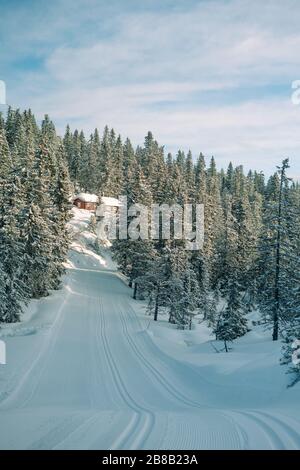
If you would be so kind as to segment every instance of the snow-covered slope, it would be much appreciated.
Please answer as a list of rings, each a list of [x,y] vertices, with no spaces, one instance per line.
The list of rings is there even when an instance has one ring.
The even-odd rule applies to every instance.
[[[169,327],[163,319],[156,325],[145,315],[142,302],[133,302],[131,291],[118,275],[106,248],[95,254],[93,246],[94,236],[87,231],[90,213],[73,208],[75,216],[71,223],[75,236],[71,251],[63,289],[42,300],[32,302],[23,323],[3,328],[0,333],[7,344],[7,366],[0,366],[0,448],[5,449],[133,449],[137,448],[158,449],[279,449],[300,447],[300,421],[299,386],[287,390],[283,367],[278,366],[279,345],[267,341],[263,332],[257,329],[237,342],[230,354],[216,353],[212,346],[208,329],[200,324],[193,332],[181,332]]]

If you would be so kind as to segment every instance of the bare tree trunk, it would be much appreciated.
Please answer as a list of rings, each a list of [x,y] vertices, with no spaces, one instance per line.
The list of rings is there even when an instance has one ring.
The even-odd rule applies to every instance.
[[[157,321],[158,320],[158,316],[159,300],[159,293],[160,289],[158,288],[156,297],[155,302],[154,319],[154,321]]]
[[[137,295],[138,284],[136,281],[134,284],[134,290],[133,297],[136,301]]]
[[[285,160],[282,165],[280,175],[280,188],[278,204],[278,224],[277,228],[276,251],[276,261],[275,284],[275,288],[274,295],[275,301],[273,317],[273,336],[272,334],[273,341],[277,341],[279,333],[279,319],[280,297],[279,282],[280,278],[281,260],[281,239],[282,217],[282,211],[283,187],[285,176],[285,171],[288,166],[288,160]]]

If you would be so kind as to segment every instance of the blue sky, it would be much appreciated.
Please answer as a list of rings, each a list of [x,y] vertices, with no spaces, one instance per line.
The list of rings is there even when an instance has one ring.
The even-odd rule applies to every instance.
[[[257,0],[110,0],[54,0],[50,2],[31,0],[0,0],[0,79],[6,80],[8,102],[15,107],[31,107],[39,118],[48,112],[61,133],[68,122],[88,133],[97,127],[101,130],[107,123],[124,137],[128,135],[135,144],[142,143],[147,130],[152,130],[158,141],[174,153],[179,147],[186,151],[190,148],[195,156],[202,150],[208,157],[214,155],[219,166],[226,166],[229,161],[262,170],[269,174],[283,157],[290,156],[292,165],[291,174],[300,179],[300,107],[291,103],[292,82],[300,78],[300,2],[296,0],[275,0],[262,2]]]

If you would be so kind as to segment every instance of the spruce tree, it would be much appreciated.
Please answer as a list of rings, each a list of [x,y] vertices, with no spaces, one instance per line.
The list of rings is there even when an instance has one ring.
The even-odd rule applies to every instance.
[[[244,309],[241,297],[240,288],[237,278],[232,277],[229,284],[228,289],[229,290],[226,308],[221,311],[214,331],[216,335],[216,339],[224,342],[225,351],[228,352],[228,342],[231,342],[239,337],[243,336],[247,331],[247,321],[244,315]]]
[[[69,248],[70,242],[70,236],[67,229],[67,223],[70,219],[70,211],[71,207],[70,203],[71,187],[64,149],[63,145],[59,145],[56,155],[56,160],[58,165],[56,182],[52,200],[53,202],[53,208],[51,218],[52,224],[53,238],[51,258],[52,258],[51,288],[56,289],[60,286],[60,280],[65,271],[64,266]]]
[[[0,179],[0,274],[1,281],[0,288],[0,321],[9,322],[18,321],[23,305],[27,302],[28,294],[23,278],[25,267],[23,253],[23,244],[20,235],[19,215],[22,210],[23,203],[20,179],[16,174],[13,165],[13,161],[5,135],[3,130],[0,130],[0,154],[1,158]]]
[[[294,209],[290,202],[289,195],[289,181],[285,173],[289,167],[288,159],[284,159],[280,168],[278,166],[279,186],[276,191],[272,192],[272,197],[267,204],[264,215],[264,233],[262,237],[260,248],[261,253],[260,296],[260,307],[265,321],[272,324],[273,330],[272,336],[274,341],[278,340],[280,324],[284,321],[289,320],[289,310],[287,306],[287,299],[290,295],[287,291],[286,286],[291,283],[295,274],[291,268],[295,262],[295,251],[294,242],[289,233],[289,224],[293,224],[295,218]]]

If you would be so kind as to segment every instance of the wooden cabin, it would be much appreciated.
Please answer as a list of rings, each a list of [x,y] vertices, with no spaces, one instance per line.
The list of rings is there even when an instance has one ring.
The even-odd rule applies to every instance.
[[[96,211],[97,204],[99,199],[97,195],[86,193],[81,193],[74,197],[73,204],[78,208],[87,210],[92,211]]]

